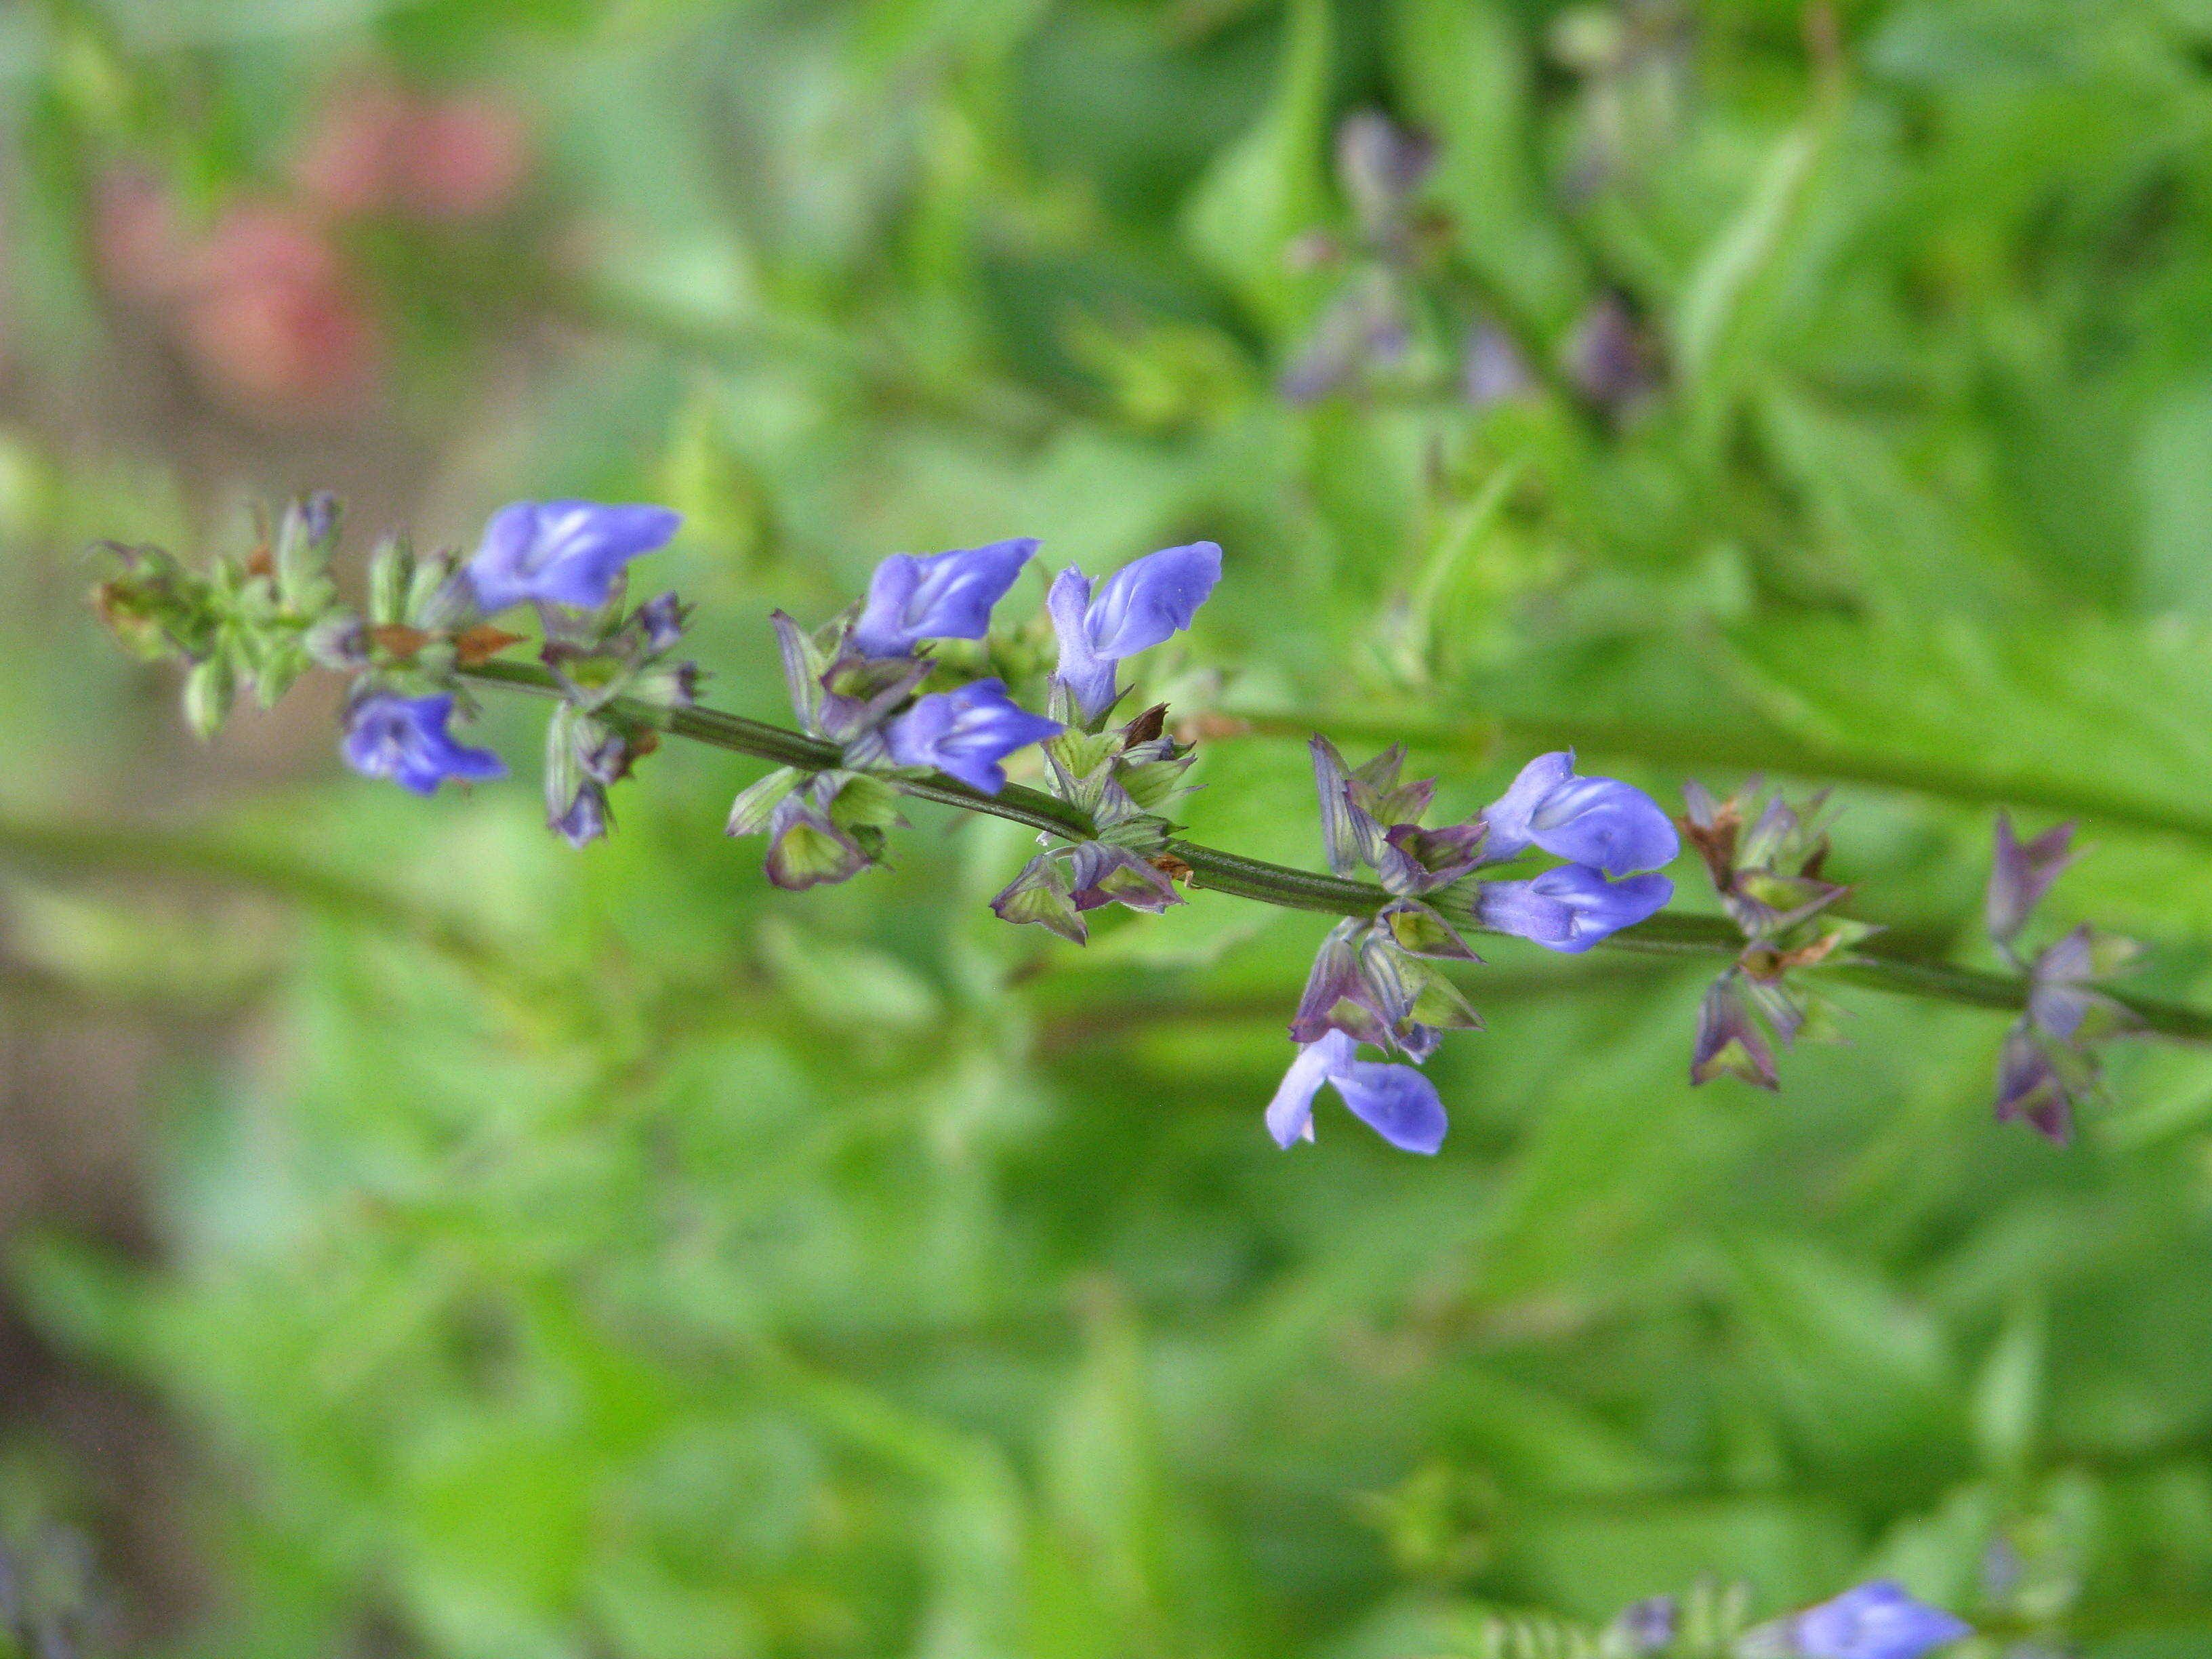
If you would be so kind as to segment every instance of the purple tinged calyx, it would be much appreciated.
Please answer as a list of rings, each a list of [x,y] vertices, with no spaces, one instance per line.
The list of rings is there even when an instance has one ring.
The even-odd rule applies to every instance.
[[[1692,1052],[1691,1081],[1700,1085],[1724,1073],[1771,1091],[1779,1088],[1771,1046],[1753,1015],[1745,976],[1734,966],[1714,981],[1700,1005]]]
[[[2017,838],[2008,813],[2000,811],[1996,818],[1993,860],[1985,906],[1988,932],[1994,943],[2007,951],[2058,877],[2080,854],[2070,848],[2075,826],[2069,820],[2023,843]]]
[[[2023,1121],[2047,1139],[2063,1146],[2072,1139],[2075,1108],[2098,1090],[2102,1067],[2093,1044],[2142,1030],[2142,1021],[2125,1004],[2096,988],[2098,982],[2124,969],[2140,951],[2136,943],[2082,924],[2024,962],[2017,943],[2020,933],[2056,880],[2078,854],[2071,847],[2073,824],[2064,823],[2023,843],[2017,837],[2007,813],[1997,814],[1986,909],[1991,940],[2011,963],[2025,971],[2029,983],[2026,1010],[2005,1033],[1998,1060],[1995,1111],[1999,1121]]]

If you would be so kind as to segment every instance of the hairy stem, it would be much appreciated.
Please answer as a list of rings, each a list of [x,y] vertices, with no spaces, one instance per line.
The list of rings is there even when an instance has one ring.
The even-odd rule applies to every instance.
[[[1178,839],[1169,842],[1165,852],[1190,866],[1193,886],[1286,908],[1357,917],[1373,915],[1390,897],[1376,884],[1299,870]],[[2027,981],[1906,956],[1864,951],[1842,955],[1812,969],[1839,981],[1897,994],[1995,1009],[2020,1010],[2027,1000]],[[622,720],[779,764],[822,771],[842,764],[838,746],[781,727],[702,708],[672,710],[618,698],[609,711]],[[1010,820],[1074,841],[1092,838],[1095,828],[1079,809],[1038,790],[1012,783],[997,796],[987,796],[942,774],[927,780],[890,780],[905,794]],[[1732,923],[1720,916],[1672,913],[1657,915],[1603,940],[1601,948],[1669,955],[1731,958],[1745,940]],[[2212,1014],[2176,1005],[2114,994],[2156,1035],[2212,1042]],[[549,671],[532,664],[494,661],[459,671],[475,683],[558,697],[562,690]],[[1437,896],[1437,907],[1464,929],[1483,931],[1463,891]]]

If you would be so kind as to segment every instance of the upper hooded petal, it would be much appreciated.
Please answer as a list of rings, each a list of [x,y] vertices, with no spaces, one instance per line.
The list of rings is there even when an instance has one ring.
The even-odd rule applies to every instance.
[[[646,505],[606,505],[580,500],[514,502],[495,514],[465,571],[478,603],[487,612],[531,601],[588,609],[607,602],[614,580],[629,559],[665,545],[681,525],[681,515],[665,507]]]
[[[864,656],[887,657],[907,655],[921,640],[944,638],[978,639],[988,632],[992,609],[1015,582],[1040,544],[1025,537],[931,556],[893,555],[882,561],[872,578],[868,595],[853,632],[853,644]]]
[[[1606,778],[1570,776],[1551,789],[1536,805],[1528,821],[1528,833],[1537,846],[1561,858],[1598,867],[1615,876],[1661,867],[1671,862],[1680,852],[1679,835],[1671,819],[1644,793],[1626,783]]]
[[[1099,656],[1119,660],[1162,643],[1174,633],[1186,629],[1221,576],[1222,552],[1218,544],[1206,541],[1157,550],[1123,567],[1108,579],[1091,605],[1085,627],[1092,647]]]
[[[1538,807],[1554,789],[1573,776],[1573,751],[1555,751],[1537,757],[1525,765],[1506,793],[1484,810],[1482,817],[1490,827],[1484,850],[1488,861],[1501,861],[1514,856],[1534,842],[1531,823]]]

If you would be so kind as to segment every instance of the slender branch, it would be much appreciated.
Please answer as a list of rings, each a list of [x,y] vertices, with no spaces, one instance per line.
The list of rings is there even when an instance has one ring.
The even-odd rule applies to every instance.
[[[1771,732],[1711,732],[1662,725],[1528,717],[1447,721],[1366,713],[1225,714],[1207,724],[1206,733],[1216,739],[1244,735],[1304,739],[1314,731],[1327,731],[1345,739],[1392,743],[1484,761],[1504,750],[1566,749],[1670,766],[1733,768],[1813,779],[1831,779],[1905,791],[1974,805],[2014,805],[2082,817],[2119,826],[2212,842],[2212,813],[2112,792],[2094,787],[2069,785],[2015,771],[1826,748]]]
[[[1357,917],[1372,916],[1391,896],[1378,885],[1291,868],[1177,838],[1164,851],[1191,867],[1193,886],[1286,908]],[[2027,1004],[2027,981],[1887,952],[1863,951],[1841,956],[1811,970],[1877,990],[1988,1008],[2017,1010]],[[619,698],[610,711],[623,720],[782,765],[823,771],[842,763],[836,745],[769,724],[702,708],[672,710]],[[910,796],[1007,819],[1072,840],[1091,839],[1096,829],[1080,810],[1040,791],[1014,783],[991,797],[941,774],[927,780],[890,780]],[[1604,948],[1654,954],[1733,957],[1745,942],[1734,925],[1723,917],[1676,913],[1659,915],[1603,940]],[[2212,1042],[2212,1013],[2152,1000],[2112,994],[2137,1014],[2148,1031],[2171,1037]],[[554,697],[563,694],[550,671],[527,663],[494,661],[458,671],[472,681]],[[1435,896],[1439,908],[1462,929],[1485,932],[1464,890]]]

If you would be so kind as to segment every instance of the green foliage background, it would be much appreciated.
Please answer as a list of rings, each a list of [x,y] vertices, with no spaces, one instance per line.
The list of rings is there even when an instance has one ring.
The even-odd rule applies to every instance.
[[[192,752],[161,676],[118,661],[79,603],[89,535],[214,545],[250,495],[334,481],[355,497],[354,554],[386,522],[462,542],[499,502],[539,493],[668,501],[690,526],[648,575],[684,591],[718,705],[778,714],[767,611],[826,615],[883,556],[1027,533],[1093,570],[1200,535],[1229,550],[1222,592],[1151,683],[1182,706],[1329,723],[1353,745],[1403,730],[1463,809],[1489,798],[1542,733],[1659,793],[1763,768],[1838,785],[1850,910],[1972,961],[1990,808],[2081,813],[2096,848],[2051,905],[2150,942],[2149,989],[2212,996],[2212,17],[2203,0],[55,0],[0,13],[9,287],[0,466],[0,994],[10,1044],[137,1045],[128,1222],[46,1201],[9,1212],[12,1316],[82,1375],[125,1380],[179,1447],[155,1538],[52,1417],[16,1409],[0,1436],[0,1534],[34,1556],[61,1524],[90,1537],[89,1594],[140,1649],[247,1659],[381,1653],[457,1659],[1478,1655],[1492,1608],[1588,1620],[1710,1575],[1774,1612],[1881,1571],[2019,1643],[2114,1659],[2212,1651],[2212,1062],[2177,1048],[2116,1054],[2112,1098],[2063,1154],[1988,1121],[1996,1018],[1851,994],[1853,1047],[1790,1056],[1780,1097],[1683,1080],[1701,973],[1500,946],[1463,981],[1491,1020],[1436,1060],[1454,1132],[1435,1162],[1393,1154],[1338,1112],[1288,1156],[1260,1127],[1318,921],[1206,897],[1074,951],[983,910],[1024,852],[1010,825],[918,816],[891,868],[834,891],[779,896],[717,828],[745,764],[670,749],[617,795],[620,834],[578,856],[546,836],[530,778],[538,711],[492,714],[518,781],[427,803],[339,775],[316,695]],[[496,228],[371,227],[346,244],[391,349],[380,401],[346,425],[244,418],[190,386],[161,399],[88,258],[101,179],[152,167],[193,214],[273,187],[314,104],[376,64],[425,85],[497,85],[530,114],[540,151],[526,202]],[[1276,389],[1351,269],[1285,257],[1307,232],[1348,234],[1330,135],[1370,106],[1436,136],[1420,313],[1401,368],[1306,407]],[[1209,742],[1187,817],[1199,839],[1306,866],[1319,860],[1302,745],[1260,734]],[[1661,367],[1651,395],[1616,418],[1561,367],[1605,294],[1626,295]],[[1454,389],[1461,327],[1479,312],[1512,331],[1536,384],[1487,408]],[[162,1601],[144,1562],[175,1555],[194,1589]]]

